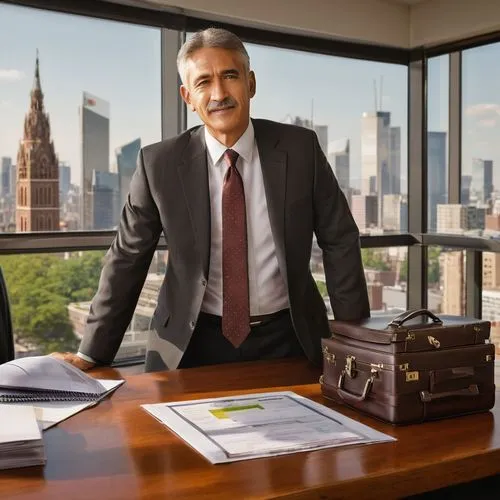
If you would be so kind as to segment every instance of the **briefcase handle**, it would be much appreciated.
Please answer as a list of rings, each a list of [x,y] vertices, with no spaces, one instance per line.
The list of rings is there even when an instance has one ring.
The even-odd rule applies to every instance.
[[[392,319],[388,326],[401,327],[403,323],[412,319],[419,316],[426,316],[432,320],[433,324],[437,324],[441,325],[443,321],[430,311],[426,309],[416,309],[412,310],[406,311]]]
[[[374,381],[375,376],[376,375],[372,373],[370,377],[366,380],[362,394],[359,395],[351,393],[344,389],[345,371],[342,371],[338,381],[337,392],[341,399],[351,403],[356,402],[361,402],[365,400],[370,392]]]

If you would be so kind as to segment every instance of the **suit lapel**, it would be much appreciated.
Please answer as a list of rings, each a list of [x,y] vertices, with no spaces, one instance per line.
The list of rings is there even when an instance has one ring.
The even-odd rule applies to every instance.
[[[189,215],[200,257],[204,275],[208,280],[208,275],[210,252],[210,208],[208,174],[206,152],[206,148],[203,136],[203,127],[199,127],[193,133],[182,158],[181,162],[178,166],[178,170],[189,211]]]
[[[285,152],[277,149],[279,138],[271,133],[272,129],[266,126],[265,122],[261,122],[258,120],[252,120],[262,169],[264,185],[272,233],[273,234],[280,271],[286,283],[287,279],[285,252],[285,206],[287,163],[287,156]]]

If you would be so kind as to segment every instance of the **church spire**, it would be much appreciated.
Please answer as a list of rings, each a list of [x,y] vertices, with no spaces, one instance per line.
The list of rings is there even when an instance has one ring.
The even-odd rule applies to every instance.
[[[39,53],[37,48],[36,55],[36,63],[34,81],[33,86],[33,90],[36,90],[41,91],[40,75],[39,68]]]

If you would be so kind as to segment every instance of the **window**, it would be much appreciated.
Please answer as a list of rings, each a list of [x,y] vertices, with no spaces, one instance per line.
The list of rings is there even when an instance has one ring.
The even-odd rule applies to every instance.
[[[500,42],[466,50],[462,54],[462,180],[467,179],[462,188],[463,197],[462,204],[467,204],[467,210],[471,213],[467,220],[470,234],[479,235],[489,238],[498,238],[500,234],[500,199],[499,195],[500,173],[500,150],[498,138],[500,131],[500,88],[496,85],[500,72],[497,62],[500,54]],[[500,341],[500,253],[483,252],[482,318],[492,322],[491,338],[499,351]]]
[[[24,215],[16,217],[16,178],[26,179],[20,192],[21,203],[36,211],[37,203],[52,211],[49,219],[54,222],[41,226],[47,230],[96,229],[95,220],[107,221],[107,226],[98,229],[112,229],[117,224],[140,146],[161,140],[161,46],[159,29],[117,22],[50,12],[1,3],[0,8],[0,46],[10,50],[0,50],[0,160],[1,176],[0,195],[3,200],[0,232],[10,230],[25,231]],[[45,186],[38,199],[26,197],[26,190],[36,181],[27,175],[44,179]],[[31,136],[40,139],[29,152],[29,143],[23,141]],[[45,116],[37,114],[42,100],[42,93]],[[38,120],[24,119],[27,114],[31,116],[37,115]],[[42,230],[32,224],[31,230]]]
[[[427,139],[428,199],[427,207],[428,213],[428,232],[448,233],[455,231],[454,216],[461,210],[454,205],[447,206],[448,200],[448,128],[449,112],[448,108],[449,96],[449,55],[445,55],[428,59],[427,121],[428,134]]]
[[[315,130],[322,148],[348,200],[361,233],[407,232],[407,66],[356,60],[269,47],[245,43],[257,81],[257,93],[252,102],[251,115],[255,118],[263,118],[300,125]],[[197,115],[188,109],[188,127],[200,124]]]
[[[6,281],[12,313],[16,357],[44,354],[57,350],[65,350],[74,351],[78,346],[83,334],[91,300],[97,289],[104,251],[87,251],[85,252],[0,256],[0,265]],[[115,360],[145,355],[146,339],[152,316],[156,307],[158,292],[163,279],[168,255],[168,251],[156,251],[134,315]]]
[[[500,150],[498,140],[500,129],[500,90],[495,83],[500,75],[497,63],[500,52],[500,42],[463,51],[462,68],[462,190],[463,195],[462,204],[468,209],[465,219],[467,234],[480,235],[488,237],[500,235],[500,203],[498,199],[498,184],[500,180]]]
[[[315,130],[322,148],[347,199],[361,233],[372,234],[407,232],[408,205],[407,200],[407,67],[389,64],[355,60],[245,43],[257,81],[257,93],[251,104],[251,116],[302,126]],[[363,255],[372,311],[394,311],[406,309],[407,247],[398,248],[364,249]],[[332,313],[326,290],[321,251],[314,240],[311,262],[312,272],[330,314]],[[188,128],[201,123],[197,115],[188,109]]]

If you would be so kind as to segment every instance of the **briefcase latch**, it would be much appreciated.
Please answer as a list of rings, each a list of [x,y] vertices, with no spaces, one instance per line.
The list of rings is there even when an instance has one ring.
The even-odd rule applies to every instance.
[[[327,346],[324,346],[322,350],[324,359],[326,360],[328,364],[333,363],[335,363],[335,354],[330,352]]]
[[[346,358],[345,373],[351,378],[355,378],[356,374],[357,374],[356,369],[355,356],[349,355]]]
[[[437,349],[440,348],[440,341],[434,337],[432,336],[428,336],[427,338],[430,345],[431,345]]]

